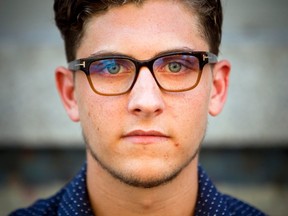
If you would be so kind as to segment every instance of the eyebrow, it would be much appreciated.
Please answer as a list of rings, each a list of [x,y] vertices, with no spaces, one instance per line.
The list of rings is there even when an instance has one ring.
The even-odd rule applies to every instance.
[[[122,56],[134,58],[136,57],[117,51],[109,50],[101,50],[94,53],[93,53],[88,57],[90,58],[97,57],[97,58],[101,57],[114,56]],[[150,58],[158,57],[156,56],[161,56],[161,55],[173,52],[191,52],[195,51],[195,50],[188,47],[178,47],[180,48],[175,48],[169,49],[159,52],[158,52],[153,56]],[[140,60],[144,60],[146,59],[142,59]]]

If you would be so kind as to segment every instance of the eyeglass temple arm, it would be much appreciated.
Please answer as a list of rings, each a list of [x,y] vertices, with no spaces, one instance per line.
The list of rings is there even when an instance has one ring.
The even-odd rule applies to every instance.
[[[218,59],[218,58],[215,54],[207,52],[207,54],[206,52],[203,56],[203,61],[209,63],[217,63]]]
[[[77,60],[76,60],[68,63],[68,69],[75,71],[80,70],[85,71],[86,65],[86,61],[81,59]]]

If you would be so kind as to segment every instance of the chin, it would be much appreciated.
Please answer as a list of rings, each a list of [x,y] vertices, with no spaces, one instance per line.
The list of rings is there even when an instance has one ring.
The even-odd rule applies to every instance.
[[[170,157],[161,155],[162,157],[156,155],[150,156],[146,155],[139,155],[139,154],[132,156],[128,154],[128,155],[116,157],[112,161],[107,158],[102,158],[91,147],[87,141],[87,148],[94,161],[105,171],[114,178],[118,180],[122,183],[132,187],[143,188],[153,188],[161,186],[168,184],[177,178],[181,173],[193,160],[197,158],[199,147],[190,156],[190,154],[175,156],[170,155]]]
[[[113,177],[115,177],[123,183],[130,186],[134,187],[143,188],[152,188],[161,186],[167,184],[173,180],[178,176],[180,172],[179,171],[171,170],[167,170],[163,173],[163,168],[159,169],[155,169],[155,167],[151,170],[147,170],[147,168],[138,170],[135,172],[128,172],[120,173],[116,176]]]
[[[126,161],[126,163],[119,164],[118,168],[112,169],[106,169],[113,177],[117,179],[121,182],[125,184],[133,187],[142,188],[153,188],[161,186],[168,184],[174,180],[182,171],[185,168],[189,165],[192,160],[185,161],[179,162],[170,162],[164,159],[162,160],[158,159],[154,160],[150,158],[149,160],[134,160]]]

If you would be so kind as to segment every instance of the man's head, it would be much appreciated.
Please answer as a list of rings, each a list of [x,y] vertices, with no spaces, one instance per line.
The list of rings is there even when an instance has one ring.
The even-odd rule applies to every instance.
[[[196,0],[192,1],[168,0],[148,0],[141,3],[118,3],[108,7],[104,1],[99,2],[58,0],[55,5],[55,11],[63,11],[56,14],[57,20],[67,20],[58,23],[66,41],[66,48],[68,52],[68,60],[82,59],[75,63],[75,72],[63,67],[56,68],[56,81],[59,92],[69,117],[74,121],[80,121],[87,146],[88,171],[98,169],[106,170],[109,175],[129,185],[141,187],[153,187],[164,184],[182,174],[186,167],[197,167],[197,154],[202,140],[205,134],[208,113],[214,116],[220,113],[226,99],[230,64],[226,61],[215,62],[210,65],[210,56],[205,54],[194,55],[195,51],[203,53],[210,51],[217,53],[221,35],[221,6],[219,1]],[[127,77],[134,76],[137,72],[136,78],[130,90],[121,95],[105,96],[92,90],[90,81],[97,80],[94,84],[95,89],[101,89],[104,83],[106,87],[113,89],[116,84],[127,83]],[[183,84],[192,86],[196,76],[200,78],[194,88],[182,89],[178,92],[168,91],[161,87],[160,79],[165,81],[169,89],[176,89]],[[144,64],[137,71],[133,65],[122,59],[133,59]],[[159,64],[153,63],[153,67],[148,66],[147,60],[158,59]],[[188,53],[179,57],[171,56],[174,52]],[[96,5],[102,10],[95,10]],[[203,14],[207,15],[204,22]],[[205,63],[200,67],[199,62]]]
[[[55,20],[65,42],[66,56],[68,61],[71,61],[75,59],[76,51],[80,44],[84,34],[86,23],[94,16],[103,14],[113,7],[118,7],[125,4],[136,4],[140,6],[148,0],[102,0],[98,1],[92,0],[55,0],[54,8],[55,14]],[[218,55],[220,43],[221,43],[222,29],[222,8],[220,0],[170,0],[176,4],[180,3],[184,5],[193,13],[197,14],[198,23],[197,23],[203,37],[209,45],[209,50],[214,54]]]

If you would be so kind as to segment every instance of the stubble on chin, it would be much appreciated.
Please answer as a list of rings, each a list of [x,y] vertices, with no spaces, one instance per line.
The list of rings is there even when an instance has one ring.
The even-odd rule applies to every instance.
[[[114,169],[108,164],[99,157],[96,151],[94,151],[93,146],[90,144],[88,139],[83,130],[82,132],[83,138],[85,143],[88,154],[90,154],[95,162],[105,171],[114,178],[121,182],[121,183],[134,187],[147,189],[157,187],[168,184],[169,183],[175,179],[182,171],[184,169],[196,158],[199,153],[202,142],[205,136],[205,132],[203,137],[199,143],[197,147],[191,156],[183,163],[167,174],[146,180],[142,179],[139,177],[130,173],[121,172],[121,171]]]

